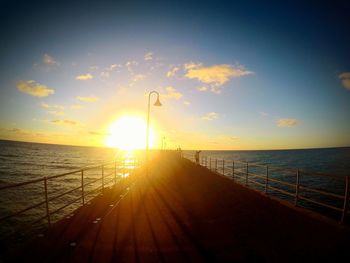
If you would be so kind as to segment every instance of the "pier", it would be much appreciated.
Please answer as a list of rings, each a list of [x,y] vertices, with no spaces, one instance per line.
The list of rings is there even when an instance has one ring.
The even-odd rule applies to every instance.
[[[67,217],[55,223],[44,233],[10,255],[12,259],[43,262],[250,262],[302,262],[339,261],[343,258],[348,258],[349,231],[347,227],[327,220],[312,213],[306,213],[304,209],[286,205],[281,201],[277,201],[263,194],[236,183],[230,179],[173,153],[166,153],[156,157],[151,161],[147,170],[142,166],[116,184],[103,189],[100,194],[79,208]]]

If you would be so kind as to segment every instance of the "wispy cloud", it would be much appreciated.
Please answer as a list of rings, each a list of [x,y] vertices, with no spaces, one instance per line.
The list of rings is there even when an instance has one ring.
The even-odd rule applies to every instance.
[[[63,110],[64,108],[64,106],[60,105],[50,105],[44,102],[41,102],[40,104],[40,108],[41,107],[45,109],[54,109]]]
[[[167,93],[162,96],[165,98],[173,98],[177,100],[178,100],[184,95],[181,92],[177,91],[174,87],[170,86],[169,86],[165,88],[166,92]]]
[[[143,80],[146,78],[146,75],[140,74],[136,74],[138,75],[134,75],[129,84],[129,88],[130,87],[134,86],[136,82]]]
[[[168,71],[166,75],[170,78],[170,77],[174,77],[176,74],[176,72],[178,72],[180,68],[175,66],[172,66],[169,71]]]
[[[91,95],[92,96],[77,96],[76,99],[80,100],[78,101],[89,102],[96,102],[99,98],[95,96]]]
[[[258,112],[260,116],[265,117],[269,116],[269,113],[268,113],[261,111],[259,112]]]
[[[48,109],[50,106],[46,103],[42,102],[41,104],[40,102],[40,106],[43,108]]]
[[[42,59],[42,63],[49,66],[58,66],[61,64],[56,60],[54,60],[56,59],[48,54],[44,54]]]
[[[200,87],[195,88],[199,91],[203,92],[208,90],[208,88],[204,86],[200,86]]]
[[[82,105],[78,104],[73,104],[73,106],[72,104],[70,108],[76,110],[83,108]]]
[[[338,76],[342,83],[345,89],[350,90],[350,72],[345,72],[343,73]]]
[[[183,104],[187,106],[191,105],[192,104],[188,101],[184,101]]]
[[[134,73],[133,68],[133,67],[138,65],[138,62],[136,61],[129,61],[125,63],[125,67],[127,68],[128,72],[132,73],[132,74]]]
[[[296,126],[299,125],[299,121],[297,119],[291,118],[281,118],[276,121],[277,126],[280,127],[287,128],[291,128]]]
[[[144,59],[144,60],[149,61],[147,60],[152,60],[153,58],[153,53],[151,52],[149,52],[145,54]]]
[[[110,135],[110,133],[102,132],[90,131],[89,133],[90,135],[103,136]]]
[[[65,113],[62,111],[48,111],[49,114],[57,116],[63,116]]]
[[[72,120],[66,119],[62,120],[58,119],[54,120],[52,120],[51,123],[56,125],[63,126],[76,126],[80,125],[80,122]]]
[[[100,77],[105,78],[109,78],[112,72],[117,71],[118,73],[117,69],[119,69],[123,67],[122,65],[118,64],[111,64],[111,65],[104,69],[105,70],[100,72]]]
[[[188,62],[190,63],[185,63],[184,66],[184,70],[187,71],[198,68],[202,67],[202,63]]]
[[[243,66],[234,66],[226,64],[215,65],[207,67],[205,67],[200,64],[191,63],[189,64],[185,64],[184,68],[185,68],[186,72],[185,77],[192,79],[196,79],[201,82],[207,84],[211,86],[211,91],[218,94],[221,93],[221,86],[228,82],[232,78],[236,77],[240,77],[252,74],[254,72],[246,70]]]
[[[39,97],[45,97],[55,93],[54,90],[42,84],[38,83],[33,80],[29,80],[25,81],[21,80],[22,81],[18,81],[16,86],[18,90],[24,93],[28,94],[32,96]]]
[[[142,80],[146,78],[146,75],[140,74],[138,74],[134,76],[132,81],[135,82]]]
[[[206,121],[210,121],[214,120],[218,118],[218,114],[215,112],[208,112],[210,113],[206,113],[203,117],[202,115],[201,119]]]
[[[84,81],[92,79],[94,77],[89,73],[85,74],[79,75],[75,77],[76,80],[80,80]]]

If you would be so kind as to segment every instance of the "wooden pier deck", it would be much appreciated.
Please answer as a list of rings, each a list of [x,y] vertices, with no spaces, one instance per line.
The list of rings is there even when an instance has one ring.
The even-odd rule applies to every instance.
[[[254,191],[250,190],[187,160],[165,155],[155,158],[150,166],[148,177],[143,169],[114,188],[105,190],[104,194],[94,199],[91,203],[77,210],[71,218],[62,220],[54,225],[44,237],[39,237],[17,254],[18,260],[42,262],[305,262],[340,261],[341,257],[349,258],[348,247],[350,239],[348,230],[308,216]]]

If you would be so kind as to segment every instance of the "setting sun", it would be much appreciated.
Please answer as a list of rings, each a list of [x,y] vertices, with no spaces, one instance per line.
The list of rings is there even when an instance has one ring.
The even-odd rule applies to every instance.
[[[145,120],[141,117],[131,116],[123,116],[112,123],[109,129],[109,134],[106,139],[105,144],[109,147],[114,147],[125,150],[130,150],[141,149],[145,148],[146,142],[146,124]],[[150,148],[154,147],[156,139],[155,131],[150,126],[149,144]]]

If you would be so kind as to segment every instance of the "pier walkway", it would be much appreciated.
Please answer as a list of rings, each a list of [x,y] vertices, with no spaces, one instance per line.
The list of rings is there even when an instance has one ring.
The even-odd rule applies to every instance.
[[[46,262],[305,262],[339,262],[344,255],[346,263],[349,258],[348,248],[350,237],[347,228],[327,223],[290,208],[261,194],[234,183],[229,179],[214,173],[203,167],[196,165],[188,160],[165,154],[156,158],[150,163],[148,176],[142,168],[113,188],[105,190],[103,195],[97,197],[88,204],[80,208],[70,217],[64,219],[53,225],[43,237],[38,237],[17,256],[27,261]]]

